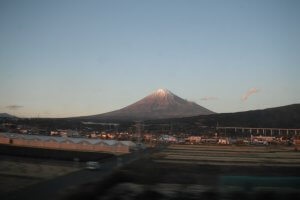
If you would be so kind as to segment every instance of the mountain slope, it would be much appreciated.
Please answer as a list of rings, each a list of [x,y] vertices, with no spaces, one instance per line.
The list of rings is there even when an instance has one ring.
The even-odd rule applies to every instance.
[[[16,118],[16,117],[7,113],[0,113],[0,118]]]
[[[188,101],[181,98],[177,96],[171,92],[165,89],[160,89],[142,99],[137,102],[119,110],[114,111],[98,115],[88,116],[88,118],[107,119],[127,119],[136,120],[155,119],[172,118],[193,116],[200,115],[204,115],[213,114],[213,112],[193,102]]]
[[[196,130],[203,126],[208,126],[213,127],[217,126],[222,126],[253,127],[286,128],[300,128],[300,104],[294,104],[290,105],[260,110],[255,110],[242,112],[230,113],[225,113],[215,114],[204,116],[186,117],[188,118],[170,119],[150,121],[147,123],[155,124],[168,123],[172,123],[174,126],[181,127],[181,129],[190,130]]]

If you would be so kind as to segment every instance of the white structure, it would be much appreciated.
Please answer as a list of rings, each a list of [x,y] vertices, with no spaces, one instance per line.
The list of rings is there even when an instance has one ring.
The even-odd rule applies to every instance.
[[[200,143],[201,141],[201,136],[190,136],[186,138],[185,141],[193,143]]]
[[[164,134],[162,134],[161,136],[160,134],[159,141],[166,142],[177,142],[177,138],[173,136]]]
[[[221,138],[218,140],[218,144],[230,144],[230,142],[228,138]]]
[[[110,140],[96,139],[80,138],[62,137],[52,136],[30,135],[26,134],[6,133],[0,133],[0,144],[9,144],[13,145],[26,146],[42,148],[48,148],[70,150],[97,151],[101,152],[101,151],[121,153],[128,153],[132,149],[136,149],[136,144],[130,141],[122,141]]]

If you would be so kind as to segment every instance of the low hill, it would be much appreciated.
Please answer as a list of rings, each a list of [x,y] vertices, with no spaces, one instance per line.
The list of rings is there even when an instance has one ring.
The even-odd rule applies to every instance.
[[[200,127],[207,126],[211,127],[220,126],[226,126],[249,127],[258,127],[281,128],[300,128],[300,104],[294,104],[286,106],[271,108],[260,110],[255,110],[242,112],[230,113],[225,113],[215,114],[203,116],[190,117],[177,119],[155,120],[151,121],[147,121],[148,124],[172,124],[174,128],[179,128],[185,130],[197,129]]]
[[[0,113],[0,118],[18,118],[15,116],[11,115],[7,113]]]

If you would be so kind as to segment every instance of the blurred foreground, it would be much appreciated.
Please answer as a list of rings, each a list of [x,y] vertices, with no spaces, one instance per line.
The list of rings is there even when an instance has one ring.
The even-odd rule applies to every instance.
[[[88,184],[69,192],[64,199],[164,199],[300,199],[300,152],[291,147],[269,146],[242,146],[188,145],[171,145],[162,151],[144,157],[116,170],[102,181]]]

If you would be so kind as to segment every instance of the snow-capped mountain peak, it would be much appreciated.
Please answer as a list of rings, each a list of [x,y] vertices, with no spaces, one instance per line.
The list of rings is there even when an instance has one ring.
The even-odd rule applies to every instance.
[[[182,117],[186,117],[191,116],[212,114],[215,113],[197,104],[183,99],[174,94],[166,89],[158,89],[149,95],[138,101],[130,105],[119,110],[114,111],[98,115],[90,116],[95,118],[118,119],[143,119],[141,120],[150,119],[171,118]]]

